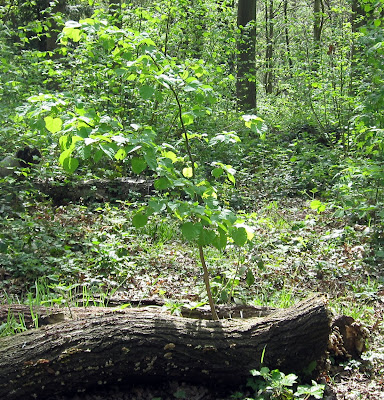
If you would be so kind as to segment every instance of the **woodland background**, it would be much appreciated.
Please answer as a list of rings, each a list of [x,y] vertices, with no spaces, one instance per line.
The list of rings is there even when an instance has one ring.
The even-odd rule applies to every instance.
[[[383,2],[374,0],[328,1],[324,0],[204,1],[199,0],[129,1],[12,0],[0,3],[0,152],[6,156],[27,145],[41,150],[41,164],[18,170],[0,181],[0,302],[36,305],[106,305],[113,297],[128,301],[162,297],[168,310],[178,315],[183,304],[192,307],[210,302],[218,303],[240,303],[286,307],[316,291],[327,294],[331,310],[362,320],[373,332],[363,359],[333,365],[326,378],[341,398],[381,398],[384,383],[383,292],[384,229],[383,192],[384,113]],[[28,329],[19,317],[11,316],[0,327],[2,337]],[[120,181],[110,190],[102,192],[96,182],[102,180],[104,187]],[[140,182],[127,194],[123,187],[128,182]],[[86,191],[78,187],[89,181]]]

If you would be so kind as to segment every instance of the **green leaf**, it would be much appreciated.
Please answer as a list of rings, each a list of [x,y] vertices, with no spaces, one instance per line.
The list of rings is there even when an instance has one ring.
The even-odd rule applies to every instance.
[[[79,164],[79,163],[78,159],[71,157],[68,157],[64,158],[62,163],[64,170],[65,170],[70,173],[72,173],[78,168]]]
[[[310,208],[314,210],[317,210],[318,213],[324,212],[326,208],[326,204],[321,202],[322,201],[317,200],[313,200],[310,204]]]
[[[194,120],[193,116],[189,113],[183,113],[182,115],[182,119],[185,126],[190,125],[192,124]]]
[[[170,187],[171,185],[169,181],[166,177],[162,177],[160,178],[155,180],[154,185],[156,190],[164,190]]]
[[[79,42],[81,37],[81,33],[80,29],[73,28],[69,27],[64,27],[63,30],[64,38],[63,36],[62,41],[67,42],[67,38],[71,39],[75,42]]]
[[[218,144],[219,143],[224,143],[228,145],[232,145],[233,144],[241,141],[241,139],[233,132],[225,132],[225,131],[222,133],[217,135],[209,140],[209,146],[214,146]]]
[[[227,235],[224,231],[219,229],[219,235],[217,235],[212,243],[213,246],[219,250],[225,249],[225,248],[227,244]]]
[[[150,169],[154,171],[157,169],[158,163],[157,165],[156,151],[152,148],[146,148],[145,150],[144,157]]]
[[[299,385],[295,394],[298,397],[305,396],[305,398],[312,396],[317,399],[323,399],[323,397],[325,386],[324,384],[319,384],[314,381],[312,381],[312,386],[306,385]]]
[[[154,95],[155,90],[152,86],[144,85],[140,87],[139,92],[140,96],[142,99],[147,100],[152,97],[153,93]]]
[[[248,286],[252,286],[254,284],[255,280],[254,274],[253,273],[251,269],[248,269],[246,276],[246,282]]]
[[[245,126],[252,130],[254,133],[259,134],[260,138],[265,141],[266,133],[268,128],[263,119],[255,115],[243,115],[242,118],[245,122]]]
[[[159,212],[166,208],[166,201],[154,198],[149,200],[148,205],[151,208],[156,212]]]
[[[114,157],[115,157],[116,160],[121,161],[125,159],[127,155],[127,153],[125,149],[124,148],[120,148],[116,153]]]
[[[195,239],[199,236],[202,231],[203,228],[201,223],[197,223],[187,222],[181,226],[182,233],[185,238],[190,241],[194,240]]]
[[[184,177],[188,178],[192,178],[193,176],[193,169],[190,167],[186,168],[183,168],[182,173]]]
[[[133,157],[131,161],[131,166],[134,173],[139,174],[145,170],[147,166],[145,159],[136,157]]]
[[[231,231],[231,236],[237,246],[242,246],[247,242],[248,238],[246,229],[243,227],[238,228],[234,227]]]
[[[280,383],[281,385],[290,387],[294,385],[297,381],[298,377],[294,374],[290,374],[288,375],[284,375],[280,381]]]
[[[223,168],[214,168],[211,172],[212,175],[216,178],[220,177],[223,173],[224,172]]]
[[[235,184],[236,181],[235,180],[234,175],[233,175],[229,173],[227,173],[227,177],[229,181],[233,184]]]
[[[198,239],[198,244],[201,246],[205,246],[213,244],[216,238],[216,234],[212,230],[206,229],[202,229]]]
[[[141,213],[137,213],[132,219],[132,222],[135,228],[139,228],[143,227],[147,224],[148,220],[148,217],[146,213],[140,212]]]
[[[101,144],[101,150],[111,159],[113,159],[116,153],[117,149],[117,145],[114,143],[108,143],[106,144]]]
[[[48,116],[44,118],[46,129],[52,133],[55,133],[61,130],[62,126],[62,120],[59,118],[55,118]]]
[[[171,151],[164,152],[164,157],[169,158],[172,162],[173,163],[177,162],[178,159],[176,154],[175,153]]]

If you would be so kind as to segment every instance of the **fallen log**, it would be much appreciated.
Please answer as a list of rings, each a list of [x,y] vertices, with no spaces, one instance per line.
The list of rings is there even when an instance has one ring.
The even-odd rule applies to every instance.
[[[322,297],[317,296],[301,302],[291,308],[279,310],[263,318],[212,321],[183,318],[152,311],[148,308],[116,310],[92,317],[58,323],[27,331],[11,337],[0,338],[0,397],[8,400],[53,398],[57,396],[83,392],[98,385],[133,384],[144,380],[148,383],[169,380],[176,380],[202,384],[235,385],[244,383],[249,375],[249,370],[260,367],[261,354],[265,348],[264,364],[272,368],[289,371],[299,371],[325,355],[330,329],[330,317]]]
[[[153,181],[141,179],[123,178],[115,178],[113,179],[93,179],[77,181],[67,181],[63,182],[50,180],[42,181],[38,180],[33,182],[34,187],[47,196],[51,198],[56,205],[66,204],[70,202],[76,202],[80,201],[86,203],[90,201],[109,202],[117,200],[126,200],[138,195],[142,198],[147,195],[154,194]]]

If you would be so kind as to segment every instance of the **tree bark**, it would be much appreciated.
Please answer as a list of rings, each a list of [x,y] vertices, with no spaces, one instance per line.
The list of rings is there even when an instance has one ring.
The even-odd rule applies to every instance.
[[[256,11],[256,0],[239,0],[238,7],[237,24],[240,31],[237,46],[238,55],[237,60],[237,76],[236,87],[238,104],[244,109],[249,109],[256,108],[256,94],[255,61],[256,56],[255,53],[256,29],[255,25]]]
[[[293,67],[293,62],[291,56],[290,42],[289,29],[288,8],[288,0],[284,0],[283,13],[284,11],[284,30],[286,47],[286,51],[289,69],[290,73],[289,74],[290,77],[292,77],[291,71]]]
[[[265,348],[264,362],[268,367],[288,371],[298,371],[324,356],[330,331],[330,317],[322,297],[316,296],[287,309],[277,311],[264,318],[210,321],[177,317],[144,309],[115,310],[96,316],[63,322],[24,332],[15,336],[0,338],[0,398],[11,400],[41,399],[81,392],[98,385],[132,384],[145,380],[147,384],[167,380],[177,380],[202,384],[213,383],[224,386],[243,384],[249,375],[249,370],[260,367],[261,354]]]
[[[313,33],[313,37],[315,44],[316,44],[320,43],[323,24],[323,14],[321,11],[321,7],[322,3],[321,0],[314,0],[314,5],[313,12],[314,18]]]
[[[274,62],[273,57],[274,49],[273,45],[274,37],[274,19],[275,15],[274,8],[274,4],[273,0],[267,0],[265,6],[265,22],[266,42],[265,65],[265,71],[264,82],[265,90],[266,94],[273,94],[274,72]]]

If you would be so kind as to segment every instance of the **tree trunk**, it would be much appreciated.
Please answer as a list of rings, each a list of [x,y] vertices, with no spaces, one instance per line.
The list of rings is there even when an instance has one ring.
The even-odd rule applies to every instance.
[[[264,78],[264,82],[265,90],[266,94],[272,94],[273,90],[273,79],[274,81],[273,72],[273,51],[274,21],[274,5],[273,0],[267,0],[265,6],[266,41],[266,45],[265,62],[266,70]]]
[[[21,333],[15,336],[0,338],[0,397],[9,400],[41,399],[81,392],[95,386],[121,383],[128,384],[144,381],[148,384],[166,380],[177,380],[202,384],[213,383],[224,386],[243,384],[249,375],[249,370],[260,367],[261,354],[265,348],[264,362],[268,367],[288,371],[298,371],[324,356],[330,331],[330,318],[322,297],[316,296],[287,309],[277,311],[264,318],[211,321],[176,317],[146,309],[111,310],[97,316],[84,317],[79,320],[66,321]]]
[[[288,0],[284,0],[284,5],[283,9],[284,15],[284,32],[285,36],[286,50],[288,62],[289,70],[290,71],[289,76],[292,77],[291,71],[293,67],[293,64],[291,56],[290,44],[289,29],[288,8]]]
[[[314,0],[314,7],[313,11],[314,15],[313,36],[313,37],[315,44],[319,43],[321,39],[322,28],[323,24],[323,14],[321,11],[321,0]]]
[[[238,57],[237,58],[237,79],[236,84],[237,98],[239,106],[244,109],[249,109],[256,108],[256,94],[255,61],[256,56],[255,54],[256,28],[255,24],[256,12],[256,0],[239,0],[238,5],[237,23],[240,33],[237,44]]]

